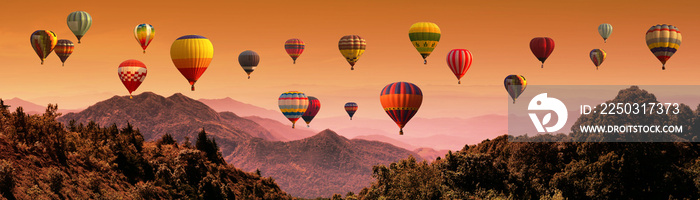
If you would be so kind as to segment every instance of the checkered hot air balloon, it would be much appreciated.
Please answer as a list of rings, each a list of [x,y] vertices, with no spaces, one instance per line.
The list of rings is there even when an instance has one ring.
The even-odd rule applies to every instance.
[[[530,48],[532,52],[536,57],[542,63],[541,68],[543,68],[543,65],[546,59],[550,56],[554,49],[555,45],[554,40],[548,37],[536,37],[538,38],[533,38],[530,43]]]
[[[516,99],[520,96],[525,89],[527,85],[527,82],[525,78],[521,75],[509,75],[504,79],[504,84],[505,88],[510,96],[513,100],[513,104],[515,104]]]
[[[195,91],[194,85],[196,82],[207,69],[213,57],[213,44],[206,38],[199,35],[185,35],[175,40],[171,46],[170,53],[173,63],[183,76],[187,79],[191,86],[191,90]]]
[[[357,103],[353,102],[347,102],[344,106],[344,108],[350,117],[350,120],[352,120],[352,118],[358,109],[358,107]]]
[[[441,32],[439,28],[435,23],[429,22],[419,22],[412,25],[409,30],[409,38],[416,49],[420,54],[424,60],[424,64],[427,64],[427,58],[431,53],[437,45],[439,41],[441,36]]]
[[[55,53],[60,59],[62,63],[62,66],[64,66],[67,59],[72,53],[74,50],[74,44],[73,42],[69,40],[61,39],[60,41],[59,39],[54,49]]]
[[[366,48],[366,43],[365,39],[357,35],[346,35],[341,38],[338,45],[341,53],[347,61],[351,66],[351,70],[354,70],[354,66],[364,52]]]
[[[414,84],[406,82],[396,82],[388,85],[383,88],[380,94],[380,101],[384,109],[394,122],[399,126],[400,130],[399,134],[403,136],[403,128],[417,112],[421,105],[422,104],[423,96],[421,89]]]
[[[604,50],[600,49],[593,49],[589,54],[591,60],[594,64],[596,67],[596,71],[598,68],[606,58],[606,53]]]
[[[79,45],[81,43],[81,39],[86,33],[90,28],[92,23],[92,19],[91,17],[87,12],[83,11],[76,11],[71,13],[70,13],[67,18],[67,24],[69,28],[74,34],[78,40]]]
[[[296,91],[290,91],[282,94],[281,95],[278,100],[278,105],[282,113],[286,117],[293,123],[292,128],[295,128],[295,123],[306,111],[308,107],[308,98],[304,93]]]
[[[45,60],[48,56],[53,50],[57,44],[57,38],[55,33],[51,31],[45,30],[36,30],[30,37],[30,42],[34,50],[39,57],[43,66]]]
[[[152,25],[143,23],[145,24],[140,24],[135,27],[134,30],[134,34],[135,38],[139,44],[142,47],[144,55],[146,53],[146,49],[151,42],[154,38],[155,34],[155,31]]]
[[[677,27],[670,25],[662,24],[664,25],[660,25],[652,26],[646,33],[646,42],[648,47],[651,51],[657,58],[662,64],[662,70],[665,70],[665,65],[672,55],[677,51],[680,46],[682,39],[681,33]]]
[[[302,116],[303,120],[307,123],[307,126],[308,128],[310,123],[317,114],[319,112],[320,108],[321,105],[319,100],[316,98],[312,96],[308,96],[308,105],[307,109]]]
[[[305,48],[305,43],[299,39],[295,38],[294,38],[287,40],[285,43],[285,49],[288,54],[293,60],[293,64],[295,64],[297,59],[303,52]]]
[[[241,66],[248,76],[248,79],[250,79],[250,75],[257,67],[260,61],[260,57],[256,52],[249,50],[247,50],[239,54],[238,61]]]
[[[147,69],[145,64],[137,60],[131,59],[123,62],[119,65],[118,70],[118,74],[120,79],[126,88],[129,92],[131,99],[132,97],[132,92],[136,90],[141,84],[145,80],[147,73]]]
[[[461,84],[461,79],[465,74],[470,67],[472,63],[473,58],[471,52],[465,49],[452,49],[448,54],[446,60],[449,67],[454,74],[458,80],[458,84]]]

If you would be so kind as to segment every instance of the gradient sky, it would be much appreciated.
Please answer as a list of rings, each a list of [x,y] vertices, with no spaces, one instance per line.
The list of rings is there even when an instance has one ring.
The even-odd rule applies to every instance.
[[[529,84],[546,85],[698,85],[700,43],[695,39],[700,37],[700,2],[691,0],[666,3],[659,1],[598,1],[594,0],[510,1],[383,1],[379,0],[328,1],[196,1],[192,3],[180,3],[176,1],[126,1],[115,2],[83,1],[3,1],[0,16],[0,57],[2,69],[0,73],[0,97],[7,99],[17,97],[40,104],[57,103],[64,109],[83,108],[115,95],[129,95],[116,74],[118,64],[127,59],[138,59],[148,66],[148,77],[134,94],[149,91],[166,96],[181,93],[193,98],[230,98],[270,109],[277,109],[277,99],[282,92],[297,90],[320,99],[323,107],[318,117],[329,117],[345,115],[342,105],[354,100],[360,107],[355,117],[388,119],[378,102],[379,91],[390,82],[407,81],[420,86],[425,95],[423,105],[416,117],[428,118],[449,117],[465,118],[488,114],[507,114],[508,99],[502,84],[505,76],[511,74],[524,74]],[[42,29],[53,30],[59,38],[77,41],[64,22],[68,13],[80,10],[88,12],[94,18],[92,26],[63,67],[55,54],[50,55],[42,66],[27,40],[33,31]],[[171,62],[168,49],[175,39],[186,34],[197,34],[210,38],[215,48],[213,61],[196,85],[197,91],[191,92],[188,84]],[[679,51],[669,60],[666,71],[645,45],[645,32],[651,26],[663,23],[675,25],[681,30],[684,39]],[[422,21],[434,22],[441,28],[442,37],[426,66],[407,38],[410,25]],[[339,37],[355,33],[367,39],[367,50],[352,71],[337,49]],[[464,48],[472,51],[474,62],[459,86],[445,62],[445,55],[454,48]],[[548,36],[555,40],[556,48],[542,69],[527,45],[532,37]],[[133,28],[140,23],[151,23],[157,32],[145,55],[133,37]],[[238,53],[252,49],[261,55],[260,64],[249,81],[237,61]],[[295,66],[283,48],[284,41],[294,37],[302,39],[308,45]],[[587,53],[595,48],[605,49],[609,56],[597,72]],[[614,32],[605,45],[596,28],[601,22],[614,25]]]

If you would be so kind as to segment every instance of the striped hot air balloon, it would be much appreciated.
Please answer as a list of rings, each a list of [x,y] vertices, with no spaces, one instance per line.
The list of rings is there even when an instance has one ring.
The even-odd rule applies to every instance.
[[[243,69],[248,75],[248,79],[250,79],[250,75],[256,68],[260,61],[260,57],[256,52],[249,50],[247,50],[239,54],[238,61],[241,66]]]
[[[317,114],[319,111],[321,106],[320,101],[316,98],[312,96],[308,96],[308,105],[307,109],[302,116],[303,120],[307,123],[307,126],[308,128],[310,123]]]
[[[170,51],[171,58],[175,66],[180,72],[189,82],[191,86],[191,90],[194,91],[194,85],[195,83],[207,69],[213,57],[213,45],[207,38],[197,35],[185,35],[175,40],[172,45]]]
[[[419,22],[412,25],[409,30],[409,38],[414,46],[420,54],[424,60],[424,64],[428,64],[426,59],[431,53],[439,42],[441,36],[441,32],[439,28],[435,23],[429,22]]]
[[[465,74],[470,67],[472,63],[473,58],[471,52],[465,49],[452,49],[448,54],[446,59],[449,67],[454,74],[458,80],[458,84],[461,84],[461,79]]]
[[[41,64],[43,65],[44,61],[53,50],[57,44],[57,38],[55,33],[51,31],[45,30],[38,30],[33,32],[30,38],[30,42],[34,50],[41,60]]]
[[[600,24],[598,27],[598,31],[602,38],[604,39],[604,43],[606,43],[608,38],[609,38],[612,33],[613,29],[612,25],[607,23],[603,23],[605,24]]]
[[[514,99],[513,100],[514,105],[516,100],[524,91],[527,85],[527,82],[525,78],[521,75],[510,75],[505,78],[504,83],[505,88],[512,99]]]
[[[383,107],[386,112],[399,127],[400,129],[399,135],[403,135],[403,128],[417,112],[421,105],[422,104],[423,96],[421,89],[414,84],[406,82],[396,82],[388,85],[383,88],[380,94],[380,100]]]
[[[351,70],[354,70],[354,66],[364,52],[366,48],[366,43],[365,39],[357,35],[346,35],[341,38],[338,45],[341,53],[346,59],[351,66]]]
[[[77,37],[79,45],[81,43],[81,39],[86,33],[90,28],[92,23],[92,19],[91,17],[87,12],[83,11],[76,11],[71,13],[70,13],[67,18],[67,24],[69,28],[74,34]]]
[[[285,43],[285,49],[286,51],[293,60],[294,65],[295,64],[297,59],[303,52],[305,48],[305,43],[299,39],[295,38],[294,38],[287,40]]]
[[[548,37],[536,37],[538,38],[533,38],[530,43],[530,48],[532,52],[536,57],[538,60],[542,62],[542,64],[541,68],[543,68],[543,65],[546,59],[550,56],[554,49],[555,45],[554,40]]]
[[[134,30],[134,34],[135,38],[142,48],[143,49],[143,53],[146,53],[146,49],[151,42],[154,38],[155,34],[155,31],[152,25],[143,23],[145,24],[140,24],[135,27]]]
[[[72,41],[64,39],[60,39],[62,40],[58,40],[56,45],[54,49],[55,53],[60,59],[62,63],[62,66],[64,66],[66,59],[71,55],[74,50],[74,44]]]
[[[292,128],[295,128],[295,123],[306,111],[309,105],[307,96],[303,93],[296,91],[291,91],[283,93],[279,98],[278,101],[279,108],[284,115],[286,117],[293,123]]]
[[[606,53],[604,50],[600,49],[593,49],[589,54],[591,60],[594,64],[596,67],[596,71],[598,68],[606,58]]]
[[[118,70],[118,74],[120,79],[126,88],[129,92],[131,99],[132,97],[132,92],[136,90],[141,84],[145,80],[147,73],[147,68],[145,64],[137,60],[131,59],[123,62],[119,65]]]
[[[358,105],[354,102],[347,102],[344,106],[344,108],[350,117],[350,120],[352,120],[352,118],[356,112],[358,108]]]
[[[664,25],[660,25],[652,26],[646,33],[646,42],[648,47],[651,51],[657,58],[662,64],[662,70],[665,70],[665,65],[672,55],[677,51],[681,44],[682,38],[681,33],[677,27],[670,25],[662,24]]]

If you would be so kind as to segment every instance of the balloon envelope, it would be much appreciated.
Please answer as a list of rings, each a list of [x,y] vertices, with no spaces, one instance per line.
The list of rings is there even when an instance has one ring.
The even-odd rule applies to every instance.
[[[350,117],[350,120],[352,120],[352,118],[356,112],[358,108],[358,105],[354,102],[347,102],[344,106],[344,108]]]
[[[538,38],[533,38],[530,43],[530,48],[532,52],[538,60],[542,62],[542,68],[545,61],[551,54],[553,52],[555,45],[554,40],[548,37],[536,37]]]
[[[441,32],[439,28],[435,23],[429,22],[419,22],[412,25],[409,30],[409,38],[416,49],[420,54],[424,60],[424,64],[428,64],[426,58],[430,55],[438,43],[441,36]]]
[[[308,96],[308,105],[307,109],[302,116],[303,120],[307,123],[307,128],[309,125],[309,124],[317,114],[319,112],[320,108],[321,105],[319,100],[316,98],[312,96]]]
[[[612,25],[607,23],[603,23],[605,24],[600,24],[598,28],[598,31],[601,36],[604,40],[605,43],[609,37],[612,33],[613,29]]]
[[[293,63],[295,64],[297,59],[303,52],[305,48],[305,43],[299,39],[295,38],[294,38],[287,40],[285,43],[285,49],[289,56],[293,59]]]
[[[213,57],[213,45],[207,38],[197,35],[185,35],[175,40],[171,46],[170,53],[173,63],[180,72],[189,82],[191,86],[191,90],[194,91],[194,85],[195,83],[207,69]]]
[[[449,67],[454,74],[458,80],[458,84],[461,84],[461,79],[465,74],[470,67],[472,63],[473,58],[471,52],[465,49],[452,49],[448,54],[446,60]]]
[[[605,59],[606,57],[606,53],[604,50],[600,49],[593,49],[589,54],[591,60],[594,64],[596,67],[597,70],[599,66],[600,66]]]
[[[51,31],[45,30],[38,30],[33,32],[30,38],[30,42],[34,50],[39,57],[42,65],[47,57],[53,50],[57,44],[57,38],[55,33]]]
[[[651,51],[657,58],[662,64],[662,69],[666,70],[665,69],[665,64],[670,58],[678,49],[681,43],[682,39],[681,33],[677,27],[670,25],[662,24],[664,25],[660,25],[652,26],[646,33],[646,42],[648,47]]]
[[[514,104],[516,100],[524,91],[527,85],[527,82],[525,78],[521,75],[510,75],[506,77],[504,81],[504,85],[508,93],[513,100]]]
[[[417,112],[421,105],[422,104],[423,96],[421,89],[414,84],[406,82],[396,82],[388,85],[383,88],[380,94],[380,101],[385,111],[400,128],[400,135],[403,135],[403,128]]]
[[[67,58],[71,55],[74,50],[74,44],[73,42],[69,40],[61,39],[62,40],[58,40],[56,45],[54,49],[55,53],[60,59],[62,63],[62,65],[64,65]]]
[[[120,79],[126,88],[129,92],[131,98],[132,92],[136,90],[141,84],[145,80],[147,73],[147,68],[145,64],[137,60],[131,59],[123,62],[119,65],[118,70],[118,74]]]
[[[260,57],[256,52],[249,50],[248,50],[241,53],[238,58],[239,63],[248,76],[248,79],[250,79],[250,75],[257,67],[260,61]]]
[[[306,111],[309,105],[307,96],[303,93],[296,91],[290,91],[282,94],[278,99],[278,105],[282,113],[286,117],[293,123],[292,128],[295,128],[295,123]]]
[[[341,53],[346,59],[351,66],[351,70],[354,70],[354,66],[364,52],[366,48],[366,43],[365,39],[357,35],[346,35],[341,38],[338,45]]]
[[[136,26],[134,30],[134,34],[135,38],[139,44],[142,48],[144,53],[146,52],[145,50],[154,38],[155,34],[155,31],[152,25],[148,24],[140,24]]]
[[[92,23],[92,19],[90,15],[86,12],[82,11],[76,11],[71,13],[70,13],[67,18],[67,24],[69,28],[74,34],[78,40],[79,45],[81,43],[81,39],[86,33],[90,28]]]

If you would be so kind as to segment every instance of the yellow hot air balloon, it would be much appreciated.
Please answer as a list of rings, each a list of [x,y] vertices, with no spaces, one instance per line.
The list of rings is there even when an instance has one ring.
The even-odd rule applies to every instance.
[[[409,30],[409,37],[413,45],[421,55],[424,60],[424,64],[428,64],[426,59],[431,53],[437,45],[439,41],[441,36],[441,32],[439,28],[435,23],[427,22],[419,22],[412,25]]]
[[[354,70],[354,66],[364,52],[366,48],[366,43],[365,39],[357,35],[346,35],[341,38],[338,45],[341,53],[346,59],[351,66],[351,70]]]
[[[207,38],[197,35],[186,35],[179,38],[172,44],[170,52],[173,63],[180,72],[189,82],[191,86],[191,90],[194,91],[194,83],[198,80],[208,67],[213,57],[213,45]]]

